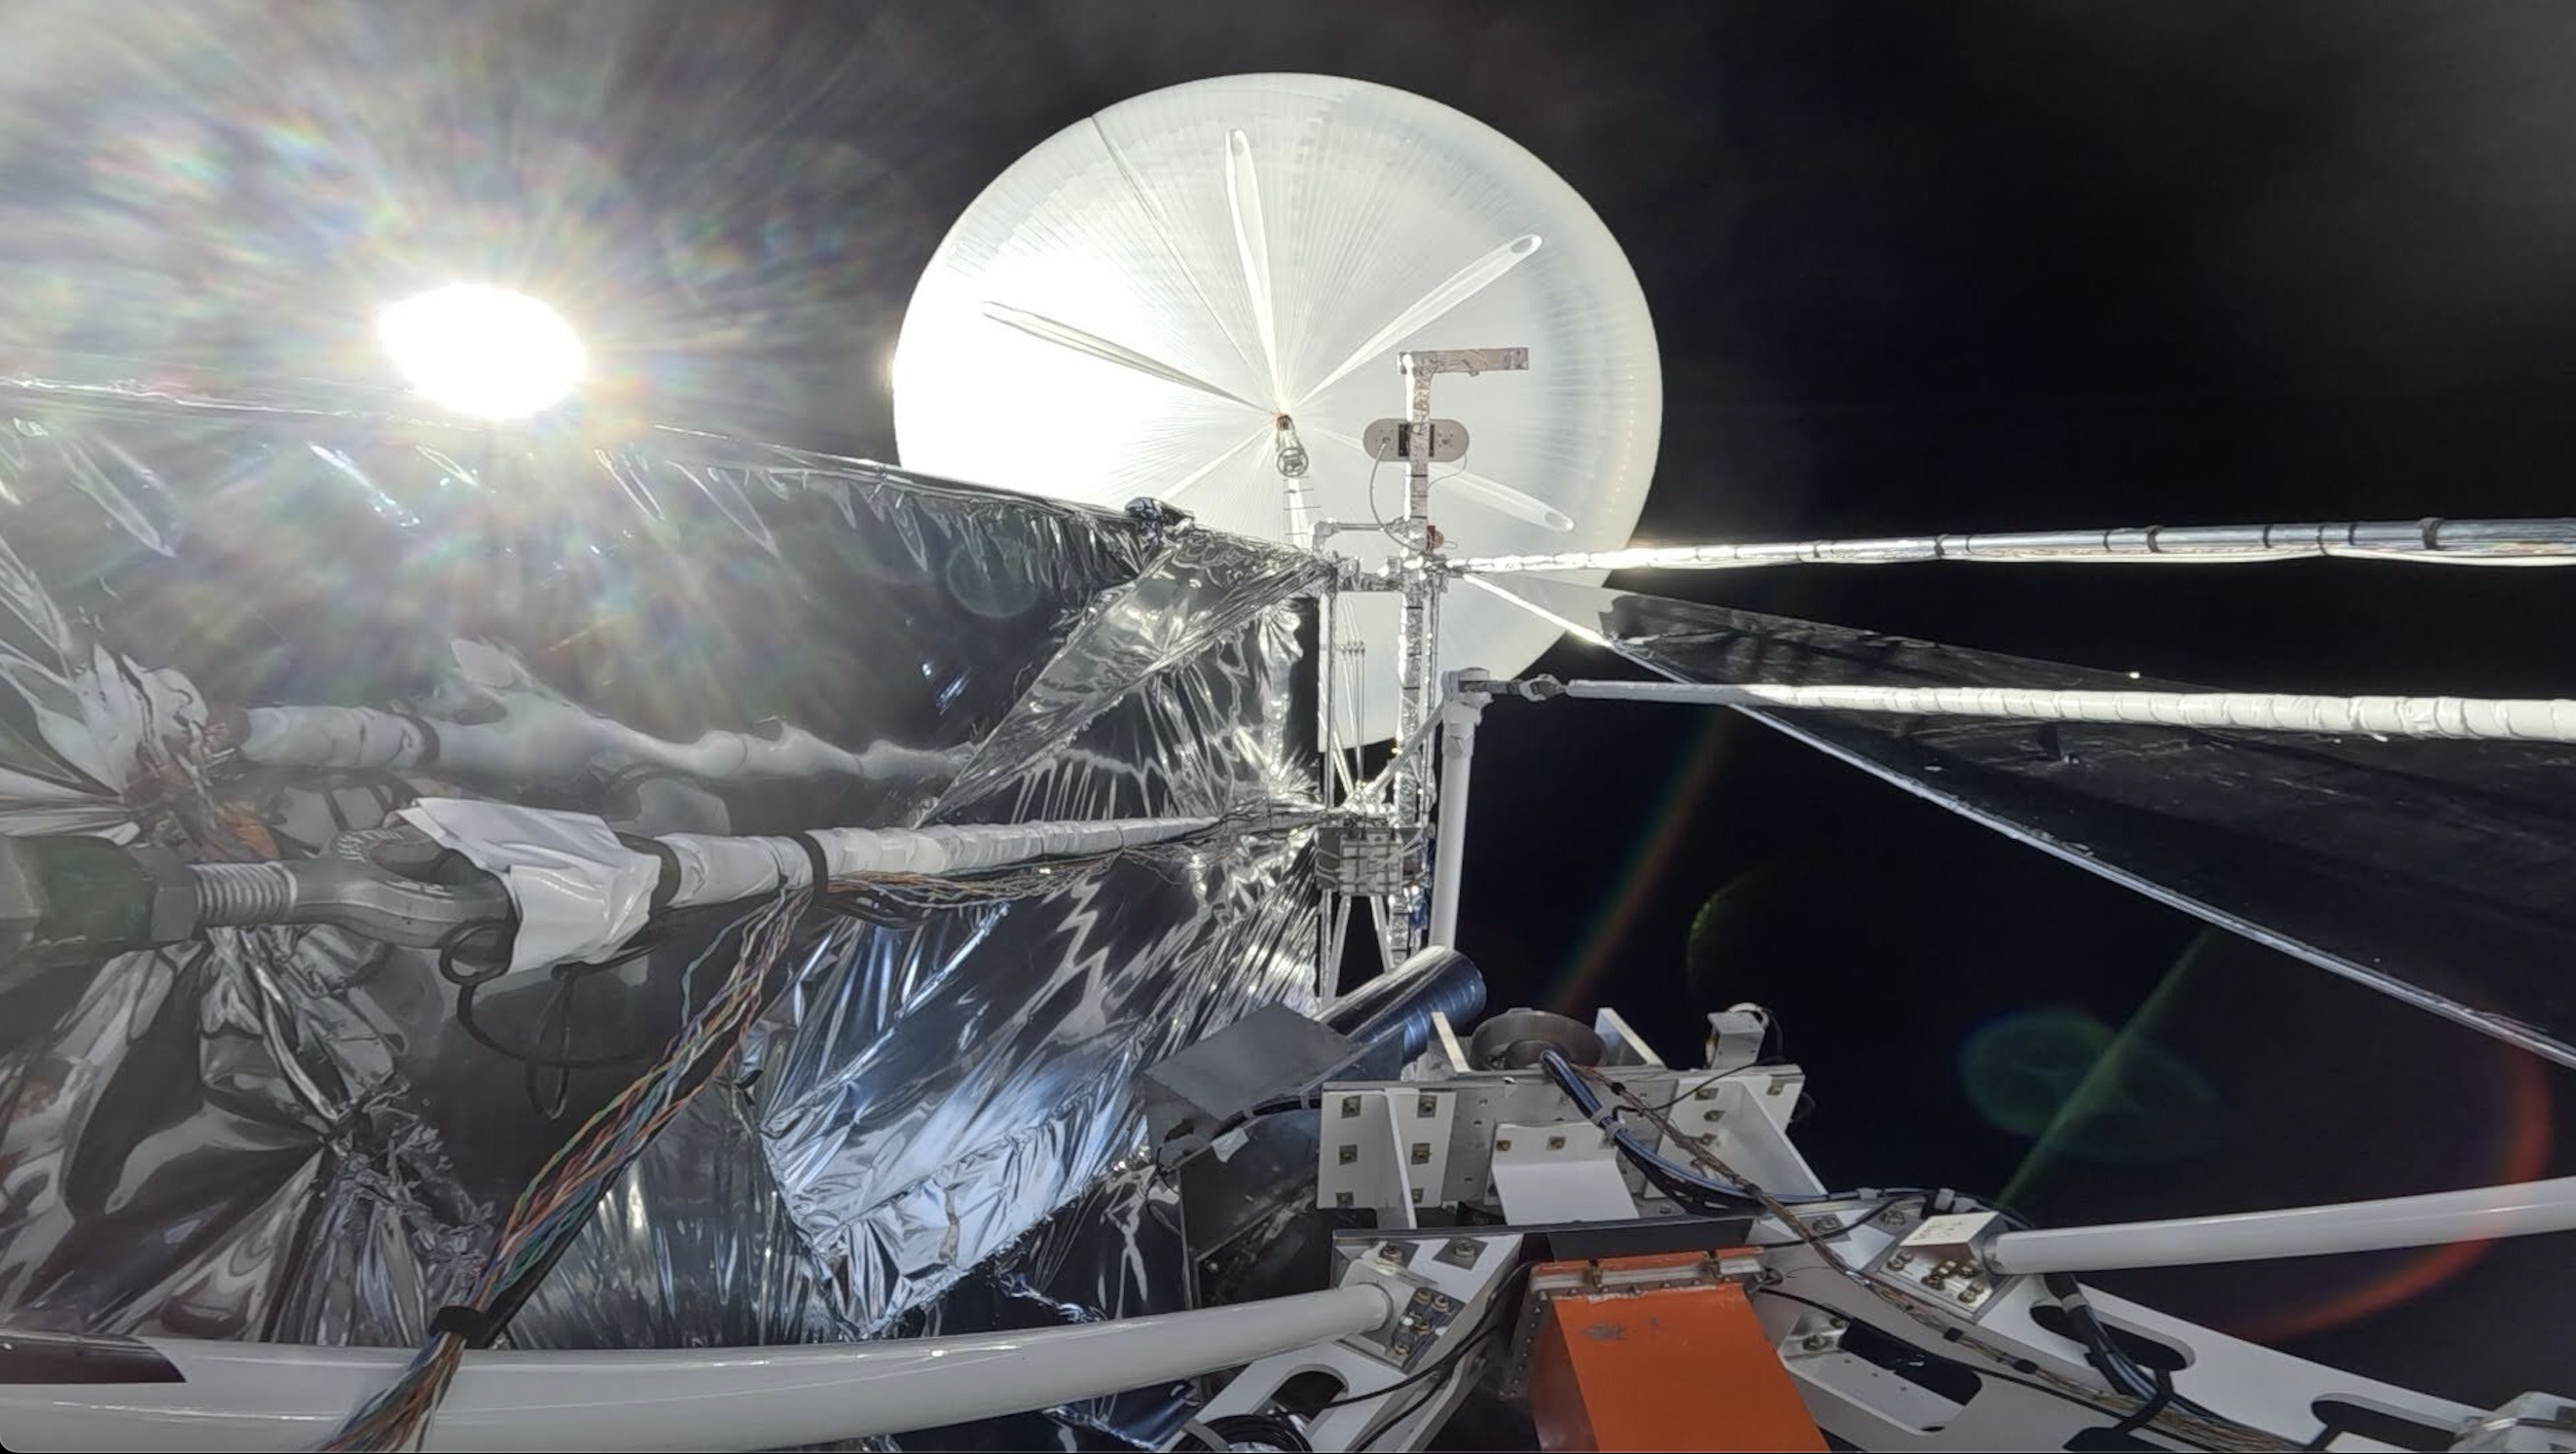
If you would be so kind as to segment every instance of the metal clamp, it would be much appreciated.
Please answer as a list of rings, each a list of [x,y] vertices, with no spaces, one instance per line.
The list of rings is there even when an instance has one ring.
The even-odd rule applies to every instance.
[[[202,864],[192,866],[198,897],[198,922],[205,927],[281,924],[328,925],[404,947],[433,948],[454,943],[462,931],[483,926],[505,928],[512,922],[513,906],[504,884],[409,826],[355,830],[335,837],[317,858],[290,863]]]

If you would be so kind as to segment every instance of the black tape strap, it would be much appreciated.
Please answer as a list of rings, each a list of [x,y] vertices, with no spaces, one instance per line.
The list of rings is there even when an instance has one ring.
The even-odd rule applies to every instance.
[[[486,1312],[470,1306],[451,1304],[440,1308],[433,1316],[429,1324],[432,1335],[456,1336],[472,1347],[485,1347],[499,1332],[500,1324]]]
[[[2151,1422],[2168,1406],[2174,1397],[2175,1391],[2169,1372],[2163,1369],[2153,1370],[2155,1394],[2114,1428],[2119,1435],[2130,1435]]]
[[[681,871],[677,854],[657,839],[637,835],[617,834],[620,845],[636,853],[657,859],[659,866],[654,888],[649,900],[649,912],[659,914],[669,909],[680,887]]]
[[[412,726],[418,735],[421,746],[413,766],[423,768],[434,767],[439,761],[441,753],[441,739],[435,727],[426,718],[407,712],[394,714],[401,720]]]
[[[810,867],[809,888],[818,895],[828,892],[833,878],[826,851],[817,834],[810,832],[799,832],[791,837],[806,854]]]

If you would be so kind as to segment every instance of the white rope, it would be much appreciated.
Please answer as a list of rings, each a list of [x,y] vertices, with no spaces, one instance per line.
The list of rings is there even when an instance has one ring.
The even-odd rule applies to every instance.
[[[2065,690],[2006,687],[1928,687],[1725,685],[1578,681],[1565,684],[1564,695],[1583,698],[1676,701],[1738,706],[1930,716],[1963,716],[2388,737],[2576,743],[2576,701],[2376,696],[2347,697],[2268,693]]]

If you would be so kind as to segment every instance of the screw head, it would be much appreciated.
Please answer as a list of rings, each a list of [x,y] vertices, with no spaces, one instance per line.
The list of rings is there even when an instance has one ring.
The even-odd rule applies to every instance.
[[[1355,1095],[1343,1096],[1340,1102],[1340,1116],[1347,1118],[1355,1118],[1360,1114],[1361,1098]]]
[[[1820,1351],[1827,1346],[1827,1341],[1822,1335],[1808,1335],[1801,1340],[1801,1347],[1807,1351]]]
[[[1897,1252],[1889,1258],[1886,1265],[1890,1271],[1901,1271],[1911,1265],[1913,1260],[1911,1253]]]
[[[1840,1217],[1831,1214],[1827,1214],[1816,1219],[1812,1225],[1814,1230],[1827,1233],[1841,1230],[1842,1224]]]
[[[1548,1138],[1547,1147],[1551,1151],[1564,1149],[1566,1145],[1566,1138],[1562,1135],[1552,1135]]]
[[[1508,1138],[1498,1138],[1495,1144],[1496,1151],[1507,1152],[1512,1149],[1512,1141]]]

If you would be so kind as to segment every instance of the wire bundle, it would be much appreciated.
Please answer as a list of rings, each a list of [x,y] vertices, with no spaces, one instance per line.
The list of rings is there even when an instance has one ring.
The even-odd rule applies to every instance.
[[[1793,1211],[1789,1202],[1752,1183],[1706,1148],[1688,1139],[1659,1111],[1597,1072],[1579,1072],[1550,1052],[1548,1068],[1562,1086],[1580,1086],[1583,1075],[1604,1081],[1628,1106],[1661,1129],[1690,1156],[1732,1183],[1710,1183],[1752,1200],[1791,1233],[1807,1244],[1829,1268],[1949,1342],[1981,1355],[1988,1362],[1970,1366],[1978,1372],[2016,1382],[2122,1420],[2127,1430],[2142,1428],[2204,1450],[2269,1451],[2296,1447],[2278,1436],[2224,1417],[2174,1394],[2169,1382],[2138,1367],[2109,1337],[2080,1299],[2068,1310],[2113,1396],[2107,1400],[2097,1391],[1954,1325],[1920,1307],[1910,1296],[1853,1264]],[[1869,1221],[1896,1202],[1936,1195],[1909,1189],[1856,1220]],[[1832,1312],[1830,1307],[1765,1286],[1759,1295],[1778,1296]],[[1589,1112],[1598,1099],[1576,1096]]]
[[[463,1302],[442,1310],[432,1324],[433,1335],[390,1388],[360,1408],[324,1448],[329,1451],[382,1451],[417,1448],[469,1345],[484,1341],[586,1223],[602,1191],[689,1102],[737,1047],[763,1004],[769,972],[786,952],[810,895],[800,890],[769,901],[739,920],[690,969],[690,975],[739,930],[739,950],[725,981],[708,1003],[681,1028],[660,1060],[590,1118],[531,1180],[510,1213],[492,1252]]]

